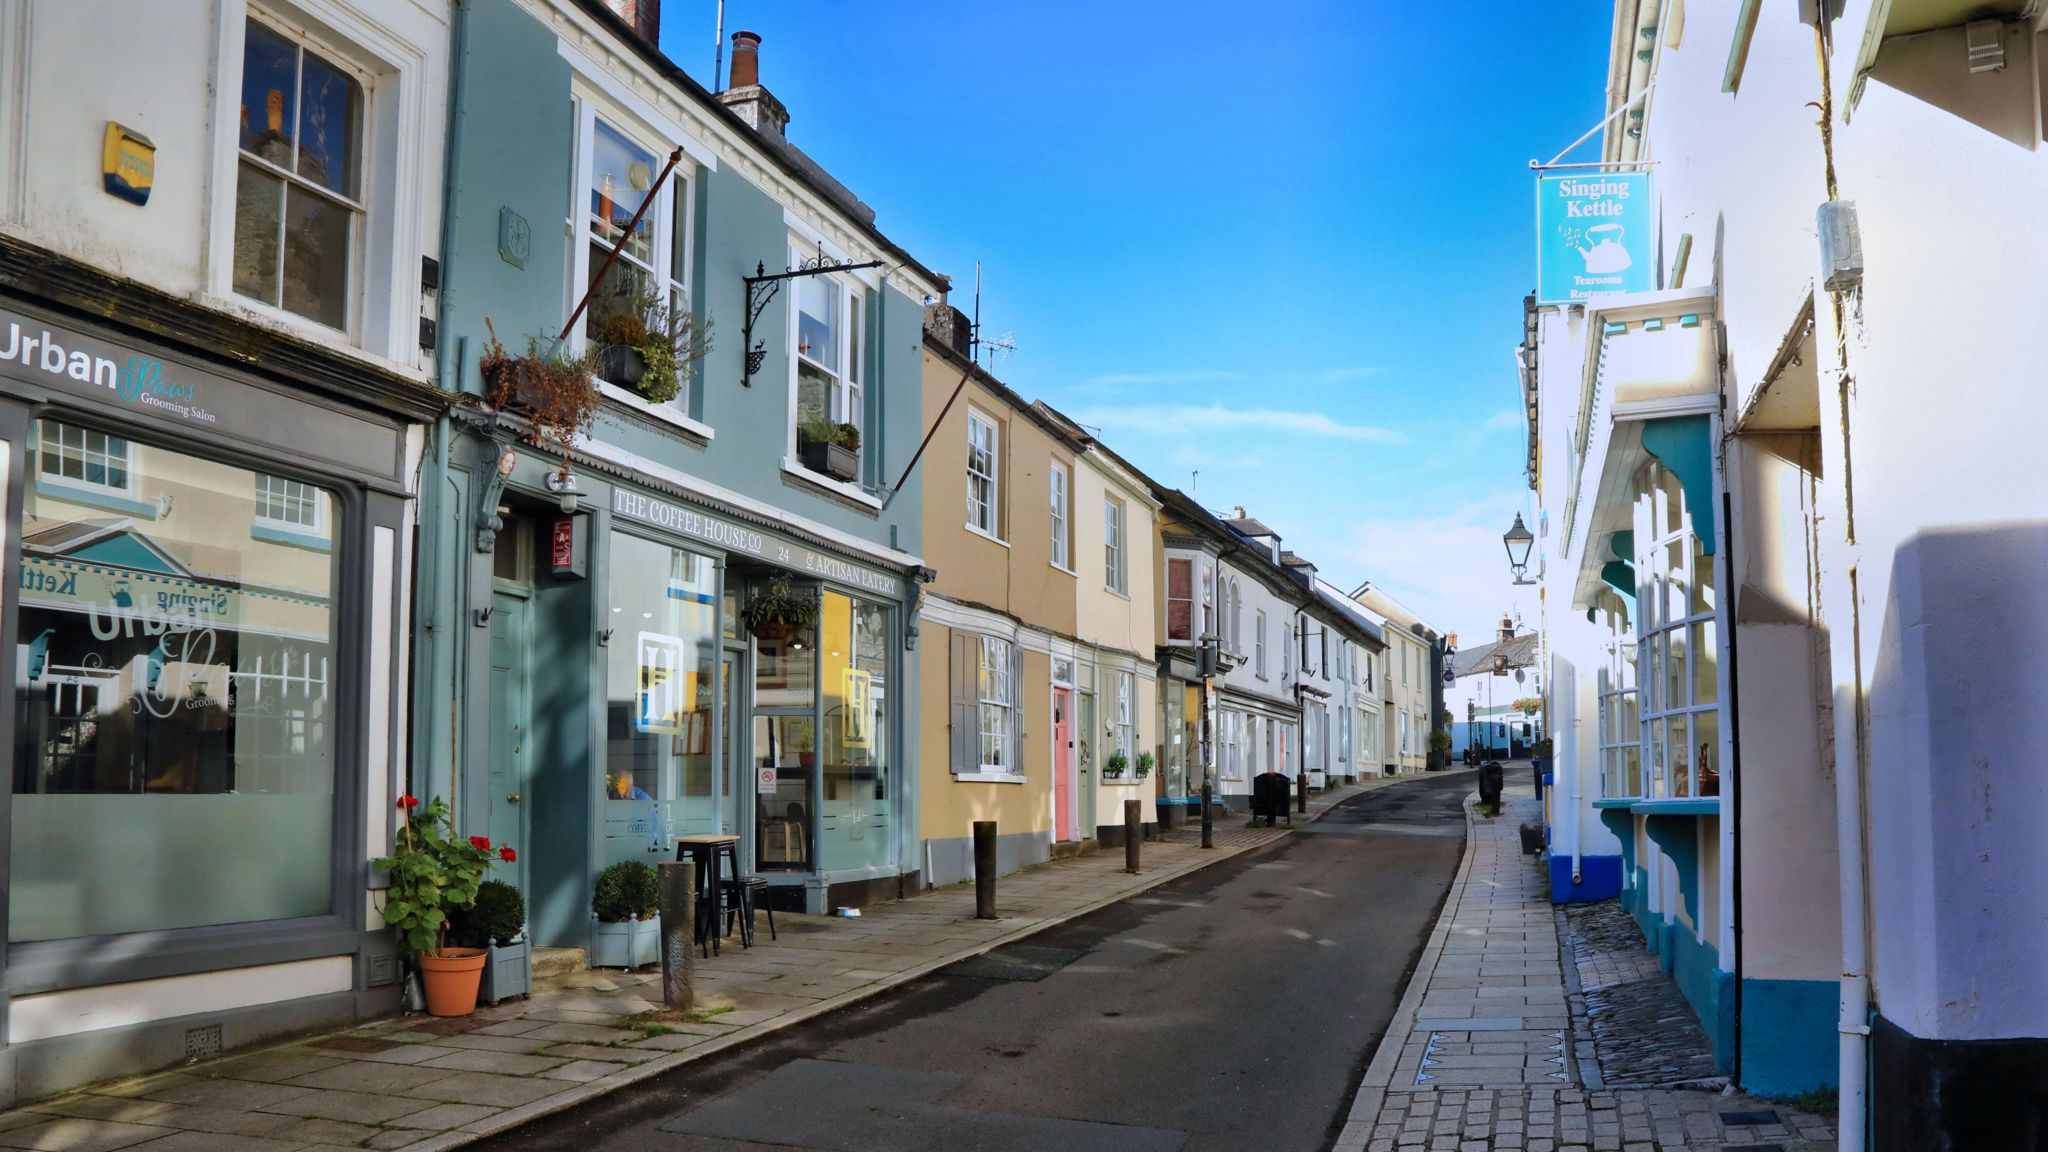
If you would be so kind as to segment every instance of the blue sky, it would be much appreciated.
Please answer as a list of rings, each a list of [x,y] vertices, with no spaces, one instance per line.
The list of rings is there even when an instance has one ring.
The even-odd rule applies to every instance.
[[[936,5],[924,0],[728,0],[726,28],[760,32],[762,82],[791,109],[790,137],[877,210],[879,227],[928,266],[955,277],[954,303],[970,311],[975,260],[982,261],[984,333],[1014,333],[1016,352],[993,369],[1020,392],[1060,406],[1162,482],[1189,490],[1214,511],[1242,504],[1345,589],[1372,579],[1445,628],[1483,635],[1510,605],[1535,622],[1537,605],[1508,586],[1500,536],[1527,498],[1512,349],[1519,337],[1520,299],[1534,284],[1531,157],[1547,158],[1601,118],[1610,7],[1593,1],[1487,4],[1483,12],[1368,0],[1250,4],[1195,0],[1032,0]],[[714,0],[666,0],[663,49],[700,80],[711,73]]]

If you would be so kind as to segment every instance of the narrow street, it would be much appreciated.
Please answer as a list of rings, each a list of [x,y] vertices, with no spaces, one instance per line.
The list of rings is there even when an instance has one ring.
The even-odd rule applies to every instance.
[[[868,1150],[979,1149],[987,1152],[1210,1149],[1308,1150],[1326,1147],[1343,1121],[1350,1091],[1387,1023],[1459,862],[1470,774],[1456,773],[1366,793],[1267,849],[1251,852],[849,1010],[503,1135],[480,1148],[721,1152],[774,1148]]]

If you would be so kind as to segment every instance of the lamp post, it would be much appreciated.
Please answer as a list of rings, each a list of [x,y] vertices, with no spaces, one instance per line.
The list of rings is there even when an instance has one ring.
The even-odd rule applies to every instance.
[[[1535,585],[1537,581],[1526,578],[1527,562],[1535,537],[1525,525],[1518,511],[1513,526],[1502,536],[1514,577],[1514,585]]]

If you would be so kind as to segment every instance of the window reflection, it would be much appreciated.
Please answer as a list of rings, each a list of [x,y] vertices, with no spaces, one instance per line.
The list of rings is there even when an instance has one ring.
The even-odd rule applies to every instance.
[[[41,421],[28,465],[30,475],[72,481],[28,486],[21,515],[10,938],[23,941],[315,915],[330,911],[330,857],[336,733],[334,619],[337,553],[258,538],[258,473],[52,421]],[[332,524],[336,500],[325,489],[290,481],[305,515]]]
[[[716,831],[713,719],[714,666],[718,656],[716,568],[706,557],[623,533],[614,533],[611,554],[611,639],[607,647],[607,745],[601,794],[607,853],[616,859],[667,847],[667,836]]]
[[[890,860],[886,703],[888,691],[885,611],[832,590],[823,596],[820,650],[823,694],[823,794],[819,834],[827,866],[837,869],[880,865]]]

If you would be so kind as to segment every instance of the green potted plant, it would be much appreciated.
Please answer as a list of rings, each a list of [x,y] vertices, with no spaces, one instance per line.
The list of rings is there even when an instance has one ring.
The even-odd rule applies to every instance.
[[[1110,754],[1104,763],[1102,771],[1104,779],[1121,779],[1125,772],[1130,766],[1130,760],[1124,752],[1118,750]]]
[[[526,934],[526,910],[522,894],[512,884],[488,879],[479,886],[474,904],[457,916],[457,931],[464,944],[485,949],[486,957],[478,997],[482,1003],[495,1004],[511,997],[531,995],[530,947]]]
[[[588,958],[592,967],[632,968],[655,962],[660,956],[659,883],[655,870],[643,861],[629,860],[612,864],[599,873],[593,892],[592,911],[596,921]]]
[[[599,369],[604,380],[632,390],[654,404],[666,403],[679,395],[683,381],[711,348],[710,321],[700,322],[687,307],[671,307],[654,291],[630,291],[609,296],[592,307],[602,318],[596,329]]]
[[[1150,751],[1139,753],[1135,761],[1135,777],[1140,780],[1148,778],[1156,766],[1156,758]]]
[[[797,593],[786,578],[776,577],[763,589],[756,589],[748,598],[739,615],[754,638],[772,643],[781,643],[810,628],[815,619],[817,608],[815,594],[809,589]]]
[[[799,457],[806,468],[842,481],[852,481],[858,477],[860,432],[856,425],[817,418],[802,422],[798,428]]]
[[[438,797],[423,807],[416,798],[405,794],[396,802],[403,819],[394,853],[374,863],[390,877],[382,915],[420,970],[428,1011],[435,1016],[465,1016],[474,1011],[486,956],[485,949],[450,945],[451,917],[472,906],[488,870],[501,860],[516,861],[516,852],[509,846],[493,849],[487,837],[463,837],[456,833],[448,805]]]
[[[570,444],[588,432],[601,398],[593,382],[598,360],[594,353],[572,354],[559,342],[545,348],[537,337],[529,336],[524,355],[508,353],[492,331],[479,363],[486,402],[496,409],[524,414],[530,423],[525,439],[532,443]]]

